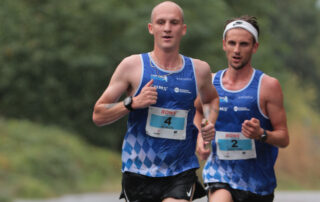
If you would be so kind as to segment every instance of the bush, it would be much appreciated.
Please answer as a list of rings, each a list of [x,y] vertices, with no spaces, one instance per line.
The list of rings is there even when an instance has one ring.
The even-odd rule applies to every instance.
[[[28,121],[7,120],[0,120],[0,189],[4,196],[25,197],[49,197],[68,193],[72,193],[94,191],[115,191],[113,190],[107,190],[106,187],[115,187],[112,189],[120,189],[121,160],[118,154],[101,149],[88,144],[75,135],[62,130],[56,127],[36,125]],[[108,186],[108,184],[117,181],[119,185]]]

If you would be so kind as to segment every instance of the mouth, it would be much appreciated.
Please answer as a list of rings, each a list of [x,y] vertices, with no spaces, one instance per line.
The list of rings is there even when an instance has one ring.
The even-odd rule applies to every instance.
[[[166,40],[172,39],[174,37],[167,35],[162,37],[162,38]]]
[[[235,62],[239,62],[241,59],[241,57],[239,56],[232,56],[233,61]]]

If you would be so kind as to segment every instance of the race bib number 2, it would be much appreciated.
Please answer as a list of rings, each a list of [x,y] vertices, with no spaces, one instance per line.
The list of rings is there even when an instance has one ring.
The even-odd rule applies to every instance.
[[[217,131],[216,134],[217,150],[217,154],[219,158],[219,159],[228,160],[240,160],[247,159],[256,158],[256,155],[255,144],[254,140],[247,138],[241,133],[231,132],[227,132]]]
[[[175,110],[156,107],[149,107],[146,128],[146,133],[150,136],[160,138],[174,139],[178,140],[182,140],[186,139],[186,127],[188,112],[187,110]]]

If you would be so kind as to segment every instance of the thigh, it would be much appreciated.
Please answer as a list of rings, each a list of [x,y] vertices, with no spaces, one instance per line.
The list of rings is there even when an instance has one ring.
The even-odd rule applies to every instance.
[[[206,184],[206,186],[208,193],[208,201],[211,202],[217,202],[215,201],[224,202],[233,202],[233,197],[231,191],[231,189],[229,185],[225,183],[221,183],[217,182],[218,183],[212,183]]]
[[[228,190],[224,189],[220,189],[213,192],[209,193],[208,192],[208,196],[209,202],[217,202],[215,201],[224,202],[233,202],[232,196],[230,192]]]

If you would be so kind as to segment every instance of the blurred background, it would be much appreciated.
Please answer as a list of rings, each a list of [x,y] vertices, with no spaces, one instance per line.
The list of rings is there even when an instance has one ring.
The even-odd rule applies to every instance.
[[[100,127],[94,125],[91,118],[94,104],[105,89],[115,68],[124,57],[134,54],[151,51],[153,47],[153,37],[148,33],[147,26],[152,8],[161,1],[139,0],[132,1],[118,0],[0,0],[0,201],[9,201],[15,198],[46,198],[71,193],[100,192],[119,192],[121,184],[121,146],[126,127],[126,117],[111,125]],[[222,34],[225,20],[245,14],[257,16],[260,27],[260,47],[253,59],[253,66],[280,80],[284,94],[291,142],[288,148],[281,149],[276,165],[276,172],[278,180],[278,190],[320,190],[320,87],[319,83],[320,75],[320,0],[276,0],[262,1],[240,0],[175,0],[184,10],[187,27],[187,35],[182,39],[181,54],[208,61],[213,72],[225,68],[227,64],[222,47]]]

